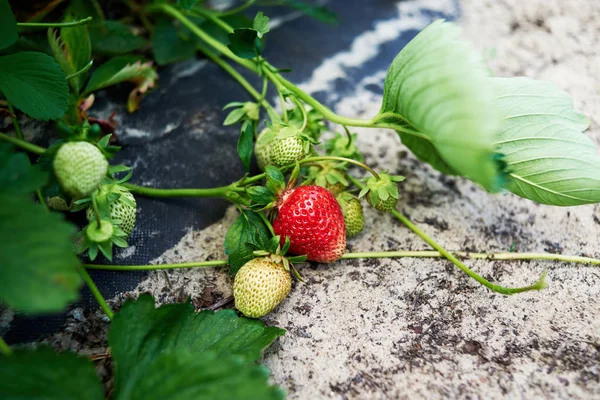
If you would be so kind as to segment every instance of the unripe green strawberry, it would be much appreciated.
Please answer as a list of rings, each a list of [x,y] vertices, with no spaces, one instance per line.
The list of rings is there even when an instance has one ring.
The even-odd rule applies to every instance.
[[[101,182],[106,175],[108,168],[108,163],[105,157],[99,149],[93,144],[86,142],[68,142],[61,146],[57,152],[54,159],[53,164],[55,174],[64,191],[74,198],[81,198],[89,196],[92,192]]]
[[[67,203],[67,202],[63,197],[59,196],[53,196],[51,197],[47,197],[46,200],[46,204],[52,209],[58,211],[70,211],[71,209],[71,205]]]
[[[121,186],[120,185],[109,185],[101,185],[98,196],[106,196],[112,193],[117,193],[121,195],[117,200],[110,202],[110,217],[114,220],[120,220],[119,228],[125,233],[125,238],[129,237],[134,228],[136,220],[136,201],[134,197],[128,190]],[[86,216],[89,222],[95,219],[94,213],[91,207],[88,207],[86,211]]]
[[[341,192],[336,198],[341,207],[344,218],[346,230],[346,237],[352,237],[363,231],[365,221],[364,220],[363,208],[359,199],[353,195],[347,192]]]
[[[287,166],[306,157],[310,152],[311,144],[307,137],[301,133],[299,129],[292,127],[285,127],[280,130],[270,143],[270,160],[273,165],[279,168]]]
[[[385,212],[393,210],[396,207],[398,200],[390,196],[386,200],[380,199],[382,198],[377,198],[376,202],[374,203],[370,196],[367,196],[367,200],[371,206],[380,211]]]
[[[255,145],[254,151],[258,166],[261,171],[264,171],[265,167],[271,163],[270,154],[270,148],[271,140],[275,133],[269,128],[265,128],[258,136]]]
[[[235,307],[246,316],[252,318],[259,318],[264,316],[277,307],[287,296],[291,289],[292,281],[290,273],[284,266],[282,262],[275,261],[270,257],[260,257],[249,261],[238,271],[235,277],[233,288],[233,292],[235,300]]]
[[[358,197],[361,198],[365,196],[370,205],[380,211],[386,212],[395,209],[399,196],[398,187],[397,183],[406,179],[402,176],[394,176],[384,172],[377,177],[373,176],[368,178],[364,187],[361,191]]]

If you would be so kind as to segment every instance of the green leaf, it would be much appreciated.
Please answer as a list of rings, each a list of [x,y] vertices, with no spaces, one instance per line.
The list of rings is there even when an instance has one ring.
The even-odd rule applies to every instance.
[[[491,191],[500,190],[503,178],[494,157],[493,140],[500,122],[498,107],[493,100],[493,93],[487,82],[487,70],[469,46],[459,39],[459,28],[450,23],[437,20],[415,37],[397,56],[390,67],[385,80],[383,105],[380,112],[375,118],[381,126],[397,129],[403,142],[422,160],[428,162],[435,168],[443,172],[462,175],[467,177]]]
[[[203,31],[216,40],[226,45],[229,44],[228,33],[219,26],[210,20],[206,20],[200,23],[200,27]],[[234,14],[223,17],[222,20],[235,29],[240,28],[252,28],[254,21],[242,14]]]
[[[266,187],[273,192],[271,193],[277,194],[283,191],[285,187],[285,180],[284,176],[279,169],[271,165],[267,165],[265,168],[266,180]]]
[[[311,17],[322,22],[329,24],[335,24],[339,22],[336,14],[332,12],[324,6],[320,6],[299,1],[293,0],[282,0],[281,2],[282,4],[300,11],[306,15]]]
[[[25,198],[1,194],[0,199],[0,238],[0,254],[2,254],[2,268],[0,268],[0,301],[11,307],[26,313],[37,313],[58,312],[62,310],[71,302],[77,299],[81,280],[77,270],[79,262],[73,251],[72,235],[76,232],[74,227],[65,221],[61,213],[48,212],[40,205],[32,203]]]
[[[253,245],[262,239],[266,241],[270,235],[268,229],[258,214],[249,210],[243,210],[241,214],[231,226],[226,234],[224,246],[226,255],[228,255],[228,263],[230,267],[230,274],[235,275],[240,268],[247,262],[254,258],[253,252],[257,247]]]
[[[52,57],[42,53],[34,52],[22,52],[0,57],[0,90],[6,97],[9,102],[33,118],[43,120],[53,120],[61,118],[69,106],[69,90],[64,72]]]
[[[269,24],[270,17],[265,16],[263,12],[258,12],[255,17],[253,23],[253,28],[257,33],[258,38],[262,38],[264,35],[270,31]]]
[[[16,42],[18,38],[17,27],[17,23],[15,17],[7,0],[0,0],[0,50],[8,47],[12,45]]]
[[[254,58],[262,53],[262,44],[256,30],[245,28],[234,29],[234,32],[228,35],[229,41],[228,48],[236,55],[241,58],[248,59]]]
[[[238,363],[238,369],[227,369],[232,377],[241,373],[244,368],[251,368],[249,363],[259,359],[263,350],[286,331],[273,327],[265,327],[261,321],[238,317],[233,310],[211,311],[202,311],[196,314],[194,308],[190,303],[164,305],[156,310],[152,296],[143,295],[136,301],[128,301],[112,321],[109,336],[109,341],[116,366],[115,377],[115,391],[117,399],[144,398],[136,395],[138,388],[153,384],[155,390],[164,385],[165,389],[173,387],[172,381],[193,379],[187,383],[194,386],[201,383],[204,376],[235,356],[240,360],[244,360],[246,364]],[[161,360],[165,354],[188,354],[189,358],[183,356],[181,368],[193,359],[201,360],[205,357],[212,360],[212,364],[195,364],[194,373],[177,373],[179,368],[165,368],[166,364]],[[160,370],[164,376],[159,379],[160,386],[151,377]],[[150,398],[172,398],[172,396],[158,397]],[[224,386],[220,390],[228,390]]]
[[[151,62],[144,62],[139,56],[120,56],[112,59],[103,64],[95,70],[90,79],[85,90],[84,95],[88,95],[93,92],[122,82],[131,81],[137,85],[130,93],[128,100],[128,111],[132,112],[139,108],[139,102],[144,94],[155,85],[158,75]]]
[[[497,103],[502,110],[503,122],[496,138],[496,150],[504,156],[502,160],[507,164],[506,168],[508,175],[506,187],[512,192],[520,196],[540,203],[561,206],[570,206],[595,203],[600,202],[600,159],[595,145],[583,132],[589,125],[587,118],[574,110],[572,100],[569,95],[561,91],[553,83],[523,78],[489,78],[488,82],[497,92]]]
[[[162,354],[145,370],[145,375],[140,377],[138,381],[133,385],[131,391],[124,395],[117,394],[116,399],[175,400],[204,399],[211,400],[230,399],[281,400],[285,399],[285,394],[280,388],[269,385],[269,370],[265,367],[246,363],[243,359],[230,355],[220,355],[214,352],[210,351],[199,354],[190,354],[184,348]]]
[[[246,113],[246,111],[242,108],[239,108],[232,110],[228,115],[223,123],[224,126],[227,126],[232,125],[238,122],[245,117]]]
[[[274,201],[275,197],[271,191],[267,188],[262,186],[253,186],[246,189],[247,194],[253,202],[259,205],[266,205]]]
[[[22,399],[75,400],[85,399],[92,400],[102,400],[104,396],[102,384],[98,378],[93,364],[84,357],[68,352],[58,353],[47,347],[39,347],[35,349],[15,349],[10,356],[0,357],[0,399]]]
[[[177,5],[180,9],[188,11],[192,9],[199,1],[200,0],[177,0]]]
[[[152,40],[152,46],[154,57],[158,65],[164,65],[175,62],[186,60],[194,57],[196,49],[196,45],[194,41],[190,40],[186,40],[180,36],[177,30],[171,21],[165,18],[160,18],[155,25]]]
[[[6,194],[11,195],[26,195],[31,193],[45,184],[48,179],[48,174],[42,171],[39,166],[31,166],[26,154],[13,152],[12,146],[5,144],[0,144],[0,195]]]
[[[106,20],[99,23],[95,23],[89,27],[89,31],[91,39],[93,53],[100,55],[118,55],[130,53],[143,48],[146,44],[146,40],[133,34],[130,27],[118,21],[110,20]]]
[[[253,145],[254,131],[253,124],[248,121],[245,121],[241,128],[241,130],[237,145],[238,154],[247,172],[249,172],[253,151]]]
[[[65,14],[72,15],[76,18],[80,19],[90,16],[93,18],[93,23],[97,24],[105,19],[105,17],[101,7],[98,2],[98,0],[70,0],[67,9],[65,10]]]
[[[66,28],[61,28],[59,37],[57,31],[50,29],[48,31],[48,40],[54,57],[66,75],[70,75],[79,71],[89,64],[91,57],[91,44],[87,26],[81,26]],[[69,83],[75,92],[79,93],[82,88],[87,76],[86,74],[81,74],[69,80]]]

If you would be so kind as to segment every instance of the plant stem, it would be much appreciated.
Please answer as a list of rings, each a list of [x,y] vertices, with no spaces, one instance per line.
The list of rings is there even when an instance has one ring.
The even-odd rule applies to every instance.
[[[41,27],[39,28],[56,27],[65,28],[74,27],[87,24],[87,23],[91,22],[93,18],[90,15],[89,17],[76,21],[61,23],[39,23],[27,22],[17,23],[17,27]]]
[[[108,317],[110,319],[112,319],[114,315],[112,311],[106,302],[106,301],[100,292],[92,279],[84,267],[80,265],[78,268],[81,276],[87,285],[96,300],[101,308]]]
[[[228,264],[226,260],[213,260],[215,261],[191,262],[187,263],[169,264],[147,265],[111,265],[89,264],[82,265],[87,269],[100,270],[129,271],[140,271],[159,270],[174,269],[191,268],[214,267],[224,266]]]
[[[197,44],[196,46],[203,54],[220,67],[239,83],[242,87],[264,107],[271,119],[276,118],[276,112],[269,102],[265,99],[264,95],[258,93],[250,83],[238,72],[234,68],[205,46],[201,44]]]
[[[25,142],[20,126],[13,107],[11,103],[8,103],[9,110],[13,116],[12,120],[18,140]],[[41,205],[43,206],[46,211],[49,211],[48,207],[44,199],[39,188],[35,190],[35,192]],[[26,157],[29,165],[32,165],[28,157]]]
[[[6,356],[10,356],[12,354],[12,350],[11,349],[2,337],[0,337],[0,353],[1,353]]]
[[[236,14],[248,8],[253,5],[256,1],[257,0],[248,0],[247,2],[240,6],[236,8],[224,11],[219,13],[218,16],[221,17],[232,15]]]
[[[542,290],[546,285],[544,280],[545,276],[545,271],[534,284],[525,287],[509,288],[494,284],[474,272],[451,253],[431,238],[423,231],[403,215],[396,210],[392,210],[390,213],[423,240],[436,250],[444,257],[450,261],[470,277],[491,290],[505,295],[509,295],[534,290]],[[364,185],[356,179],[351,176],[347,176],[349,180],[358,187],[362,189]]]
[[[333,156],[317,156],[313,157],[308,157],[298,162],[301,164],[316,161],[330,160],[346,162],[359,166],[366,170],[370,173],[378,180],[380,180],[380,176],[371,168],[367,165],[359,161],[343,157]]]
[[[499,260],[508,261],[528,261],[532,260],[551,261],[596,265],[600,265],[600,259],[580,256],[566,256],[557,254],[528,252],[522,253],[500,252],[485,253],[463,252],[458,252],[452,251],[450,253],[457,257],[469,259]],[[366,252],[346,253],[340,259],[377,258],[446,258],[439,251],[388,251],[386,252]]]
[[[44,148],[17,138],[8,135],[0,132],[0,140],[10,143],[30,153],[38,155],[42,155],[45,150]]]
[[[97,228],[100,229],[101,229],[101,218],[99,210],[96,199],[95,192],[92,195],[92,210],[96,219]]]
[[[474,259],[496,260],[511,261],[529,261],[534,260],[596,265],[600,265],[600,259],[578,256],[569,256],[546,253],[511,253],[507,252],[485,253],[459,252],[451,252],[454,256],[463,258]],[[194,268],[219,267],[227,265],[227,260],[213,260],[207,261],[182,263],[147,265],[114,265],[84,264],[85,269],[98,270],[129,271],[143,271]],[[445,258],[444,255],[437,251],[420,250],[414,251],[401,251],[365,252],[346,253],[339,259],[382,258]]]
[[[180,197],[227,197],[228,192],[245,192],[244,188],[231,185],[220,187],[202,189],[193,189],[189,188],[181,189],[163,189],[144,187],[127,183],[122,184],[134,193],[134,194],[151,197],[165,198]]]
[[[78,71],[75,72],[67,76],[66,79],[69,80],[78,76],[86,72],[91,68],[93,64],[93,60],[91,60],[91,61]]]

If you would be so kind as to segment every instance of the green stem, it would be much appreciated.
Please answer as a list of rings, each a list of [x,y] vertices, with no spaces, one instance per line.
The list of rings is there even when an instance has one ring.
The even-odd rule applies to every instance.
[[[278,119],[276,111],[264,97],[264,95],[258,93],[250,83],[238,72],[234,68],[205,46],[201,44],[197,44],[197,49],[231,76],[235,80],[253,97],[264,107],[271,119],[275,118]]]
[[[11,349],[2,337],[0,337],[0,353],[4,354],[5,356],[9,356],[12,354],[12,350]]]
[[[88,264],[83,265],[86,269],[99,270],[129,271],[138,271],[161,270],[172,269],[193,268],[216,267],[228,265],[226,260],[215,260],[213,261],[195,262],[172,264],[146,265],[110,265]]]
[[[227,197],[227,194],[231,192],[245,192],[244,188],[235,186],[234,184],[222,187],[199,189],[163,189],[144,187],[127,183],[122,184],[133,192],[132,193],[139,195],[151,197],[165,198],[180,197]]]
[[[568,256],[546,253],[511,253],[507,252],[487,253],[457,252],[450,252],[457,257],[475,259],[514,261],[527,261],[534,260],[596,265],[600,265],[600,259],[578,256]],[[114,265],[84,264],[85,269],[98,270],[129,271],[142,271],[175,269],[217,267],[226,266],[228,260],[214,260],[210,261],[149,265]],[[340,259],[380,258],[444,258],[446,256],[437,251],[385,251],[383,252],[363,252],[345,253]]]
[[[93,64],[93,60],[92,59],[89,63],[78,71],[75,72],[67,76],[66,79],[69,80],[79,76],[80,75],[86,72],[91,68]]]
[[[87,285],[96,300],[101,308],[108,317],[110,319],[112,319],[114,315],[112,311],[106,302],[106,301],[100,292],[92,279],[83,266],[79,266],[79,272],[81,276]]]
[[[302,115],[303,121],[300,130],[302,133],[306,129],[308,122],[308,116],[306,110],[302,104],[297,98],[293,97],[291,97],[291,98],[294,103],[300,110]]]
[[[316,156],[314,157],[309,157],[302,160],[298,163],[302,164],[310,162],[319,161],[330,160],[346,162],[359,166],[371,173],[378,181],[381,177],[371,168],[367,165],[361,162],[356,160],[343,157],[333,156]]]
[[[17,27],[41,27],[39,28],[56,27],[65,28],[74,27],[87,24],[93,19],[90,15],[89,17],[76,21],[71,22],[59,23],[31,23],[33,22],[27,23],[28,22],[17,23]]]
[[[236,14],[248,8],[253,5],[256,1],[257,0],[248,0],[246,3],[236,8],[231,9],[217,14],[219,17],[223,17]]]
[[[454,252],[449,252],[457,257],[468,259],[501,260],[506,261],[525,261],[529,260],[550,261],[596,265],[600,265],[600,259],[580,256],[566,256],[557,254],[528,252],[523,253],[503,252],[482,253],[466,252]],[[385,252],[366,252],[346,253],[340,259],[375,258],[445,258],[445,256],[437,251],[387,251]]]
[[[474,272],[452,254],[431,238],[427,234],[414,224],[407,218],[396,210],[392,210],[390,213],[443,256],[454,264],[466,274],[470,277],[491,290],[505,295],[509,295],[534,290],[542,290],[546,285],[544,280],[545,276],[545,271],[534,284],[525,287],[509,288],[494,284]],[[364,188],[363,184],[351,176],[347,177],[359,188]]]
[[[101,229],[101,218],[99,210],[96,199],[95,193],[93,193],[92,196],[92,209],[96,219],[97,227],[99,229]]]
[[[272,236],[276,236],[272,225],[271,223],[266,216],[262,212],[258,212],[259,217],[261,218],[269,230]]]
[[[32,154],[41,155],[45,152],[44,148],[17,138],[8,135],[0,132],[0,140],[10,143]]]
[[[23,136],[20,126],[13,107],[11,103],[8,103],[8,108],[12,115],[12,120],[18,140],[26,143]],[[35,192],[41,205],[43,206],[46,211],[49,211],[48,207],[42,194],[40,189],[36,189]],[[28,164],[31,165],[28,157],[27,159]]]

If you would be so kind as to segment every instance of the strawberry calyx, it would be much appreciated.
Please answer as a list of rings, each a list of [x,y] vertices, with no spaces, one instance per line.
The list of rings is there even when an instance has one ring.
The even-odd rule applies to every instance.
[[[292,271],[299,281],[304,282],[304,280],[296,269],[293,264],[306,261],[307,257],[306,255],[296,256],[286,256],[290,246],[290,241],[289,236],[285,238],[283,246],[281,244],[281,237],[278,235],[272,237],[269,241],[264,241],[259,239],[259,243],[257,243],[257,250],[253,251],[253,254],[257,257],[265,257],[276,263],[282,264],[287,271]]]
[[[379,179],[373,176],[366,179],[365,186],[359,194],[358,198],[366,197],[367,201],[376,209],[382,211],[388,211],[396,207],[399,196],[398,186],[397,183],[402,181],[406,178],[402,176],[395,176],[384,172],[379,174]]]

